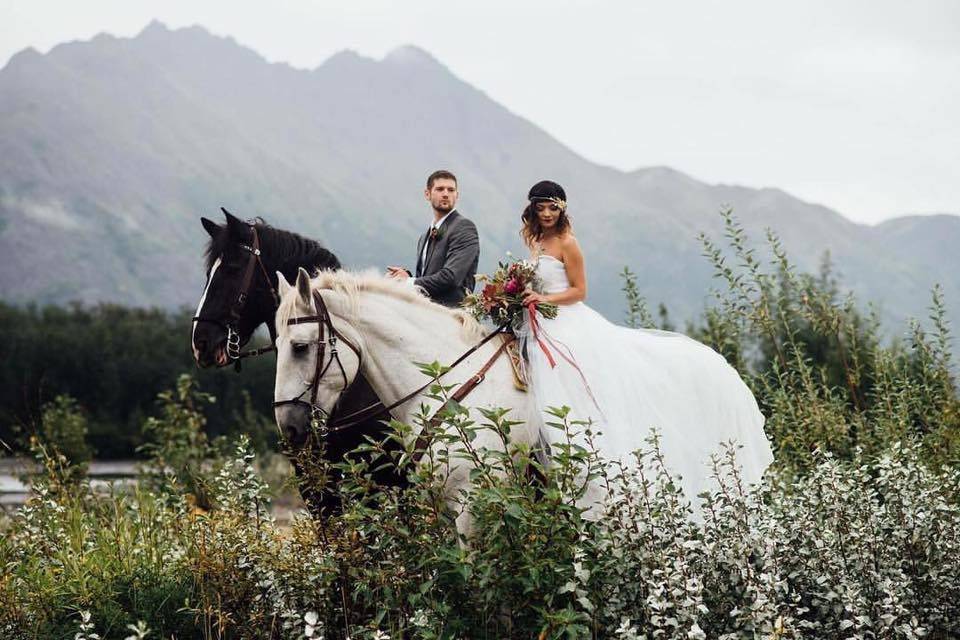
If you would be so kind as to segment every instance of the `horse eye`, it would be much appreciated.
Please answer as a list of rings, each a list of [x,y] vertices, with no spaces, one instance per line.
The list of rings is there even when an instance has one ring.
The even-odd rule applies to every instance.
[[[292,343],[292,347],[294,354],[301,355],[307,352],[309,348],[309,343],[296,342]]]

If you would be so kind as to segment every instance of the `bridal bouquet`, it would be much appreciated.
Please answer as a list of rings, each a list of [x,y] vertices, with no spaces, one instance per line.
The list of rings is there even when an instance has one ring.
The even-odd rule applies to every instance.
[[[478,275],[477,279],[483,286],[480,292],[468,294],[461,304],[479,320],[490,318],[495,324],[517,329],[523,321],[523,300],[527,290],[540,291],[541,283],[536,273],[536,264],[521,260],[507,264],[501,262],[492,276]],[[558,310],[557,304],[541,303],[536,306],[543,317],[550,319],[556,318]]]

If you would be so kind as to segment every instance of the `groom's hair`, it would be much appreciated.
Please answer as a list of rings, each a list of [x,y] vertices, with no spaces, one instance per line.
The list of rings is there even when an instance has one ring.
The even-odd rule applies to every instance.
[[[427,180],[426,186],[427,190],[431,189],[435,181],[439,179],[449,179],[457,183],[457,179],[455,175],[449,171],[440,169],[431,173]]]

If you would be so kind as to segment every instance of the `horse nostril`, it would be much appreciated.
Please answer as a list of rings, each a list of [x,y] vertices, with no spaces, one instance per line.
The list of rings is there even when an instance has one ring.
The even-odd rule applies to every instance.
[[[195,342],[198,351],[202,353],[206,351],[207,341],[204,339],[196,339]]]
[[[306,444],[307,438],[307,434],[306,430],[296,423],[292,423],[287,425],[284,429],[287,444],[294,449],[300,449]]]

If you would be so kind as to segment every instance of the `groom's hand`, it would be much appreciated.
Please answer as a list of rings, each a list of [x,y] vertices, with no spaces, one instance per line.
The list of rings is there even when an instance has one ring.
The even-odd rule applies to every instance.
[[[404,268],[395,266],[388,266],[387,269],[386,276],[391,278],[398,279],[405,279],[411,277],[412,274]]]

